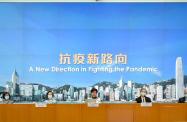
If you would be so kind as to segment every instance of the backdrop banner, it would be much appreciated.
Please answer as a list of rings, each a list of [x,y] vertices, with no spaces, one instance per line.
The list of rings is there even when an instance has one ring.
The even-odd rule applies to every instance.
[[[97,94],[101,101],[112,102],[120,101],[123,102],[130,102],[135,100],[140,94],[140,89],[144,87],[147,91],[147,95],[153,102],[173,102],[184,96],[184,89],[187,85],[187,76],[185,75],[187,70],[187,45],[186,47],[187,34],[187,3],[103,3],[98,3],[0,3],[0,97],[1,102],[3,98],[3,92],[8,92],[15,103],[20,103],[41,102],[46,100],[46,93],[51,90],[54,95],[55,103],[66,102],[84,102],[91,97],[91,89],[95,87],[98,91]]]

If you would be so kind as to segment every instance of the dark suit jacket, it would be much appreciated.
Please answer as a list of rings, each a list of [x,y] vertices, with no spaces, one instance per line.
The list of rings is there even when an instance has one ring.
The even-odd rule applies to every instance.
[[[137,104],[138,103],[142,103],[142,101],[141,96],[137,98],[136,99]],[[145,96],[145,101],[147,102],[151,102],[151,99],[150,98]]]
[[[179,101],[177,102],[181,103],[185,103],[185,97],[179,98]]]

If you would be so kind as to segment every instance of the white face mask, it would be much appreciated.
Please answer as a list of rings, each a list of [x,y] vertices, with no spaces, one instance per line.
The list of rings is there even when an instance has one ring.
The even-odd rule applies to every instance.
[[[5,96],[5,100],[9,100],[9,96]]]
[[[52,99],[54,97],[52,95],[48,95],[48,99]]]
[[[141,96],[145,96],[147,94],[145,92],[141,92],[140,94]]]
[[[185,94],[184,95],[187,99],[187,94]]]

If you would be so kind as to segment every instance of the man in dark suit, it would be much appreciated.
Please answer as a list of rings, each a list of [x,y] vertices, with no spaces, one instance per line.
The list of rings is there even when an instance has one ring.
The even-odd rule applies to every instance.
[[[187,87],[184,91],[184,97],[180,98],[179,98],[178,102],[180,103],[184,103],[187,102]]]
[[[151,102],[151,99],[148,97],[146,97],[147,92],[145,88],[142,88],[140,91],[140,97],[136,98],[136,102],[138,103],[147,102]]]

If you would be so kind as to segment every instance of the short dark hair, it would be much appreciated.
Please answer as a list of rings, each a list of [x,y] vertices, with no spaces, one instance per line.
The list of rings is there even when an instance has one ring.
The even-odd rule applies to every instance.
[[[96,91],[97,94],[98,92],[99,91],[95,88],[92,88],[91,91],[91,93],[95,91]]]
[[[5,99],[5,96],[8,95],[9,95],[9,100],[10,98],[11,97],[9,92],[4,92],[2,96],[3,99]]]
[[[48,99],[48,95],[51,91],[53,98],[54,96],[54,94],[51,90],[47,92],[46,95],[46,99]]]

